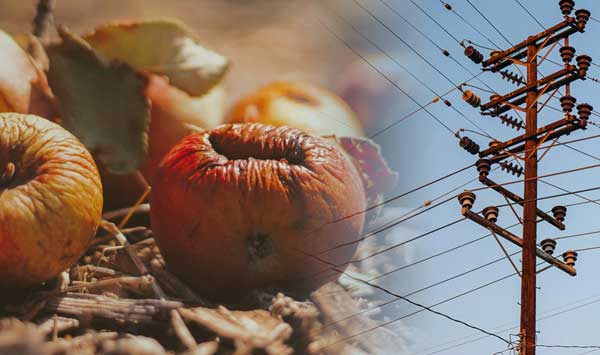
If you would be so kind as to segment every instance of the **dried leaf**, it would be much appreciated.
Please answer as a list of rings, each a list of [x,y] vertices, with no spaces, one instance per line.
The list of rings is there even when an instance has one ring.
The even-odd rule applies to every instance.
[[[118,174],[127,174],[137,170],[145,159],[147,148],[147,129],[149,121],[150,104],[144,94],[147,78],[137,72],[127,64],[115,61],[106,62],[96,55],[91,47],[82,39],[63,28],[58,28],[63,42],[48,47],[48,55],[50,60],[49,81],[58,99],[62,113],[63,122],[111,172]]]
[[[108,24],[98,28],[92,33],[84,37],[94,49],[108,58],[122,60],[137,69],[167,76],[171,84],[193,96],[200,96],[206,93],[222,79],[229,65],[228,59],[200,45],[187,28],[180,22],[173,20],[156,20],[149,21],[118,23]]]
[[[380,147],[370,139],[358,137],[336,137],[336,139],[349,155],[353,157],[363,176],[363,180],[368,193],[385,193],[391,191],[396,185],[398,178],[398,173],[391,169],[382,155]]]

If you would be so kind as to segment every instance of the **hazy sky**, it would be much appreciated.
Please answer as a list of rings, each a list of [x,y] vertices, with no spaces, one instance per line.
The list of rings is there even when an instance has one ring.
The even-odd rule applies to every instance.
[[[356,29],[374,42],[440,95],[454,86],[405,45],[404,40],[456,85],[473,76],[452,60],[442,55],[439,49],[419,34],[382,2],[386,2],[473,73],[478,73],[480,68],[465,57],[459,44],[407,0],[355,0],[403,39],[400,40],[352,0],[337,1],[339,15],[345,18],[363,18]],[[538,322],[538,344],[555,345],[600,345],[597,334],[600,327],[600,250],[580,251],[577,264],[578,276],[571,277],[556,269],[545,271],[538,276],[538,318],[549,317]],[[403,192],[475,162],[476,158],[458,147],[458,140],[424,111],[420,111],[396,126],[375,137],[401,175],[401,183],[396,192]],[[520,278],[513,276],[504,280],[433,308],[507,339],[518,332],[519,318]],[[428,312],[421,312],[402,320],[403,324],[411,326],[414,343],[407,354],[492,354],[506,349],[506,344],[492,337],[479,338],[484,334]],[[408,294],[499,258],[503,255],[493,238],[488,237],[463,248],[393,274],[376,281],[397,293]],[[484,34],[490,41],[475,31],[436,0],[414,0],[459,40],[467,39],[486,47],[505,49],[511,46],[464,0],[448,0],[454,10]],[[514,0],[498,1],[470,1],[514,44],[542,29]],[[427,305],[432,305],[515,272],[506,259],[485,268],[411,296],[412,300]],[[488,234],[485,229],[470,221],[464,221],[409,244],[416,249],[416,261]],[[567,230],[562,232],[546,224],[539,224],[538,239],[600,230],[600,206],[589,203],[569,208],[566,220]],[[453,200],[410,221],[413,230],[395,234],[396,241],[401,242],[460,218],[460,209],[457,201]],[[539,175],[597,164],[596,160],[563,146],[552,148],[540,163]],[[384,57],[375,64],[380,71],[396,78],[398,86],[421,104],[429,103],[436,96],[389,59]],[[416,207],[478,176],[473,168],[431,187],[397,200],[395,206]],[[478,110],[463,103],[457,90],[446,96],[457,109],[495,138],[503,140],[519,134],[495,119],[478,115]],[[380,129],[420,108],[399,90],[390,86],[387,104],[378,119]],[[589,170],[542,179],[570,191],[599,187],[600,170]],[[556,1],[541,0],[519,0],[546,28],[563,20]],[[571,42],[579,54],[588,54],[600,61],[600,49],[595,44],[600,33],[600,23],[590,20],[586,33],[573,35]],[[458,113],[441,103],[428,106],[428,110],[452,130],[476,128]],[[600,108],[600,84],[589,80],[572,84],[572,96]],[[345,33],[354,47],[364,55],[376,55],[379,50],[339,20],[335,27]],[[600,233],[558,241],[557,251],[600,246]],[[488,85],[500,94],[517,88],[495,74],[485,73],[479,77],[486,83],[474,79],[468,83],[483,88]],[[401,300],[384,307],[384,312],[389,319],[401,317],[419,309]],[[486,206],[504,204],[504,199],[496,193],[484,191],[477,194],[476,211]],[[558,204],[563,205],[585,201],[576,195],[539,201],[540,208],[547,210]],[[600,143],[592,139],[570,145],[600,158]],[[539,348],[538,354],[584,354],[584,349]],[[560,139],[564,141],[600,134],[598,128],[591,125],[587,131],[578,131]],[[578,0],[575,8],[586,8],[600,17],[600,1]],[[498,225],[511,226],[517,221],[509,208],[502,208]],[[545,109],[538,117],[541,125],[561,118],[561,112]],[[540,182],[538,195],[545,196],[564,192]],[[490,177],[499,182],[516,179],[504,172],[494,171]],[[467,132],[466,134],[485,148],[490,139]],[[544,75],[561,68],[547,61],[541,68]],[[600,191],[581,193],[585,198],[599,199]],[[485,102],[490,94],[471,87]],[[593,66],[588,74],[600,78],[600,68]],[[560,57],[556,48],[549,58],[560,63]],[[514,192],[522,194],[521,184],[509,186]],[[510,253],[518,250],[504,242]],[[345,46],[332,37],[332,45]],[[520,236],[522,230],[518,227],[511,230]],[[552,106],[559,107],[558,100],[550,100]],[[444,351],[439,350],[475,340]],[[481,187],[477,181],[468,187]],[[520,259],[517,255],[512,258],[520,265]],[[346,48],[348,56],[355,55]],[[490,51],[480,49],[486,56]],[[591,120],[600,123],[596,116]]]

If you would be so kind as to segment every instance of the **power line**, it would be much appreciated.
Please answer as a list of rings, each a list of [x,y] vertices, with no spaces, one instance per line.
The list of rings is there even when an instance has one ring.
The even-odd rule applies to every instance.
[[[536,347],[547,348],[554,348],[573,349],[599,349],[600,351],[600,345],[554,345],[536,344]]]
[[[390,27],[384,22],[376,16],[368,9],[361,4],[358,0],[352,0],[357,6],[367,13],[381,25],[385,28],[395,37],[399,40],[422,60],[426,63],[452,85],[455,86],[459,86],[451,79],[434,65],[418,51],[411,45],[400,36]],[[483,132],[489,136],[491,135],[487,132],[454,106],[449,106],[464,119]]]
[[[353,25],[343,17],[336,13],[330,8],[329,11],[351,28],[363,38],[376,48],[389,59],[393,62],[428,90],[436,97],[442,97],[435,90],[411,71],[372,40],[362,33]],[[471,124],[482,132],[486,132],[481,127],[453,106],[449,106],[454,110]],[[454,82],[450,81],[451,85],[457,86]],[[425,36],[427,36],[424,34],[415,27],[414,28],[418,31]],[[430,41],[440,48],[437,44],[430,39]],[[411,23],[406,20],[411,26],[415,26]],[[465,68],[471,75],[475,75],[469,71]]]
[[[530,11],[522,4],[520,0],[513,0],[534,20],[542,29],[545,29],[545,27]]]
[[[462,172],[474,166],[470,164],[469,165],[427,183],[401,194],[395,196],[375,205],[370,207],[363,211],[356,212],[350,215],[341,218],[330,223],[336,223],[342,220],[353,217],[359,214],[367,212],[373,209],[384,205],[434,184]],[[429,205],[433,202],[466,185],[478,179],[479,178],[474,178],[459,186],[431,200],[427,201],[420,206],[412,210],[393,221],[391,221],[378,228],[383,228],[411,214],[417,210]],[[570,141],[554,144],[554,146],[559,146],[593,139],[600,138],[600,134],[597,135],[575,139]],[[584,196],[577,196],[590,202],[598,204],[598,201],[593,201],[588,199]],[[405,220],[402,220],[398,223],[402,223],[417,216],[415,215]],[[379,231],[374,231],[367,234],[368,236],[379,233]],[[543,182],[557,188],[563,189],[545,181]],[[430,210],[431,208],[419,213],[420,214]],[[548,148],[545,146],[538,149],[543,149]],[[363,237],[360,241],[367,239]],[[570,191],[562,189],[568,193]],[[529,151],[523,151],[526,153]],[[599,159],[598,158],[591,156],[594,158]],[[452,199],[448,199],[447,202]]]
[[[597,294],[593,296],[588,296],[553,308],[540,314],[540,318],[539,316],[536,321],[540,321],[556,317],[557,316],[600,302],[600,298]],[[458,338],[423,349],[411,353],[406,355],[417,355],[442,346],[471,338],[480,334],[478,333],[473,333],[473,334],[463,337]],[[430,355],[436,354],[450,350],[487,338],[487,334],[483,336],[479,337],[432,352],[425,354]],[[513,326],[506,328],[507,325],[515,324],[512,322],[508,322],[493,328],[496,333],[501,333],[518,328],[518,326]],[[553,311],[591,299],[592,301],[569,308],[568,309],[556,312],[551,312]]]
[[[345,272],[338,270],[346,276],[383,292],[401,299],[412,305],[416,306],[422,310],[441,316],[449,320],[488,335],[496,338],[509,345],[512,345],[512,342],[496,334],[487,331],[479,327],[453,317],[441,312],[432,309],[432,307],[421,304],[401,295],[390,291],[385,288],[345,273]],[[370,329],[354,335],[338,340],[333,343],[327,345],[326,347],[328,347],[366,333],[371,331],[374,329]],[[384,324],[380,324],[377,328],[384,326]]]
[[[453,7],[449,5],[449,4],[442,1],[441,2],[445,8],[450,11],[455,15],[462,21],[484,38],[490,43],[497,49],[501,47],[497,44],[489,37],[481,31],[469,21],[453,9]],[[409,0],[413,3],[415,2],[411,0]]]
[[[440,50],[442,51],[442,53],[448,57],[455,63],[464,70],[471,75],[475,74],[470,70],[462,63],[458,61],[455,57],[451,55],[451,53],[445,50],[426,34],[417,27],[398,11],[393,7],[383,0],[378,0],[382,3],[391,11],[400,18],[408,24],[415,30]],[[495,93],[494,89],[479,77],[476,79],[486,86],[490,91],[490,92]]]
[[[467,275],[497,263],[507,258],[503,254],[503,256],[486,263],[460,273],[416,290],[404,295],[406,297],[410,297],[416,294],[441,285]],[[368,308],[349,316],[336,320],[325,325],[321,328],[326,328],[338,323],[349,320],[350,319],[361,314],[383,307],[400,300],[399,297]],[[428,260],[474,243],[493,235],[490,233],[453,248],[451,248],[441,253],[436,254],[432,257],[426,258]],[[396,272],[407,267],[420,263],[420,261],[384,273],[367,280],[368,282],[372,282],[378,279]],[[552,239],[558,240],[596,234],[600,233],[600,230],[595,231],[568,235]],[[578,249],[574,251],[583,251],[600,249],[600,247],[593,247],[589,248]],[[510,256],[514,256],[522,252],[519,250],[508,255]],[[521,223],[516,223],[504,229],[509,229],[520,224]]]
[[[417,240],[421,239],[438,231],[447,228],[466,219],[464,217],[459,219],[455,220],[433,230],[424,233],[402,242],[388,247],[357,260],[351,260],[334,266],[339,267],[355,263],[360,263],[366,260]],[[331,248],[325,251],[328,252],[343,247],[358,243],[374,235],[394,227],[404,222],[432,209],[448,202],[457,197],[456,196],[452,196],[429,208],[409,217],[382,227],[375,231],[371,232],[355,241],[344,243]],[[529,180],[535,180],[547,177],[561,175],[600,167],[600,163],[588,166],[556,172],[538,176],[530,179],[516,180],[490,186],[486,186],[470,190],[473,192],[484,190],[499,186],[505,186]],[[317,257],[313,255],[308,255],[312,257]]]
[[[512,273],[477,287],[461,293],[454,296],[441,301],[429,306],[430,309],[449,302],[467,295],[500,282],[518,274]],[[345,338],[341,340],[341,342],[367,333],[374,330],[388,325],[399,321],[420,313],[426,309],[420,309],[413,312],[403,316],[395,318],[380,324],[376,326],[354,335]],[[344,275],[349,276],[345,272]],[[486,336],[490,336],[487,333]]]
[[[434,18],[419,5],[415,2],[412,0],[409,1],[416,7],[432,21],[447,34],[460,45],[461,45],[461,41],[460,41],[453,35],[443,26]]]
[[[449,277],[442,280],[429,285],[423,287],[411,292],[404,295],[404,297],[410,297],[414,295],[422,292],[436,287],[485,268],[506,259],[506,256],[503,255],[502,257],[498,258],[479,266],[470,269]],[[401,298],[395,298],[379,304],[338,320],[336,320],[325,325],[321,328],[326,328],[338,323],[346,321],[359,315],[388,305],[397,301],[401,300]],[[517,255],[521,251],[517,251],[509,255],[512,256]],[[377,278],[366,280],[367,282],[371,282],[375,279],[379,278],[379,275]]]
[[[412,101],[419,106],[419,109],[396,121],[392,124],[379,131],[370,137],[371,139],[381,134],[407,118],[422,110],[429,114],[432,118],[452,134],[454,135],[454,131],[428,110],[425,107],[433,103],[433,101],[425,105],[421,104],[403,89],[393,80],[386,75],[353,47],[343,39],[328,26],[318,19],[317,20],[324,28],[341,42],[356,55],[358,56],[396,88]],[[453,91],[458,88],[455,88],[450,91]]]
[[[513,45],[511,41],[505,36],[503,32],[498,29],[478,8],[469,0],[464,0],[488,23],[507,43],[508,43],[512,46]]]

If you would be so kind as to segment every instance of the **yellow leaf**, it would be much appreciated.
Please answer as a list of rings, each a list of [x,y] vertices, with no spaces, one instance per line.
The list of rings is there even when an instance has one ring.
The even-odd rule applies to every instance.
[[[98,52],[107,58],[122,60],[137,69],[167,76],[171,84],[193,96],[200,96],[206,93],[222,79],[229,65],[228,59],[223,56],[201,46],[188,29],[180,22],[173,20],[153,20],[149,21],[111,23],[98,28],[92,33],[83,37]]]

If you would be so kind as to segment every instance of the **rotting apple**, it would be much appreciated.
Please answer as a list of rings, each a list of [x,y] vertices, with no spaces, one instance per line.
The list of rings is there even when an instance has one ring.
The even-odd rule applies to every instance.
[[[90,154],[79,140],[63,128],[41,117],[14,113],[0,113],[0,284],[22,287],[33,286],[54,277],[78,260],[83,254],[94,236],[101,217],[102,203],[102,187],[96,166]]]
[[[154,235],[170,269],[202,293],[211,296],[230,297],[240,295],[236,291],[268,286],[301,286],[311,289],[328,280],[309,276],[330,266],[311,255],[357,239],[363,230],[364,215],[360,214],[347,218],[343,217],[364,209],[366,203],[361,179],[351,162],[333,145],[322,139],[290,127],[277,127],[260,124],[229,124],[220,126],[210,131],[187,136],[169,152],[159,167],[151,194],[151,221]],[[348,261],[354,254],[356,243],[327,254],[327,259],[337,264]]]
[[[44,72],[37,66],[35,62],[17,43],[13,38],[6,33],[0,30],[0,73],[0,112],[7,112],[30,113],[40,115],[54,119],[55,110],[53,104],[53,98]]]
[[[297,128],[309,133],[321,136],[335,135],[340,136],[363,136],[364,132],[360,123],[353,112],[346,103],[334,94],[324,89],[310,84],[290,82],[275,82],[265,86],[237,103],[229,116],[229,123],[256,122],[278,126],[285,125]]]
[[[332,92],[309,84],[289,82],[275,82],[264,87],[256,92],[241,100],[233,109],[229,118],[229,122],[256,122],[278,126],[285,125],[301,129],[307,132],[322,136],[335,145],[351,159],[362,177],[368,200],[368,206],[380,206],[384,200],[384,195],[394,189],[398,179],[398,174],[391,169],[381,154],[380,148],[376,143],[365,137],[361,124],[354,113],[344,101]],[[367,221],[373,221],[380,212],[380,208],[369,210]]]

